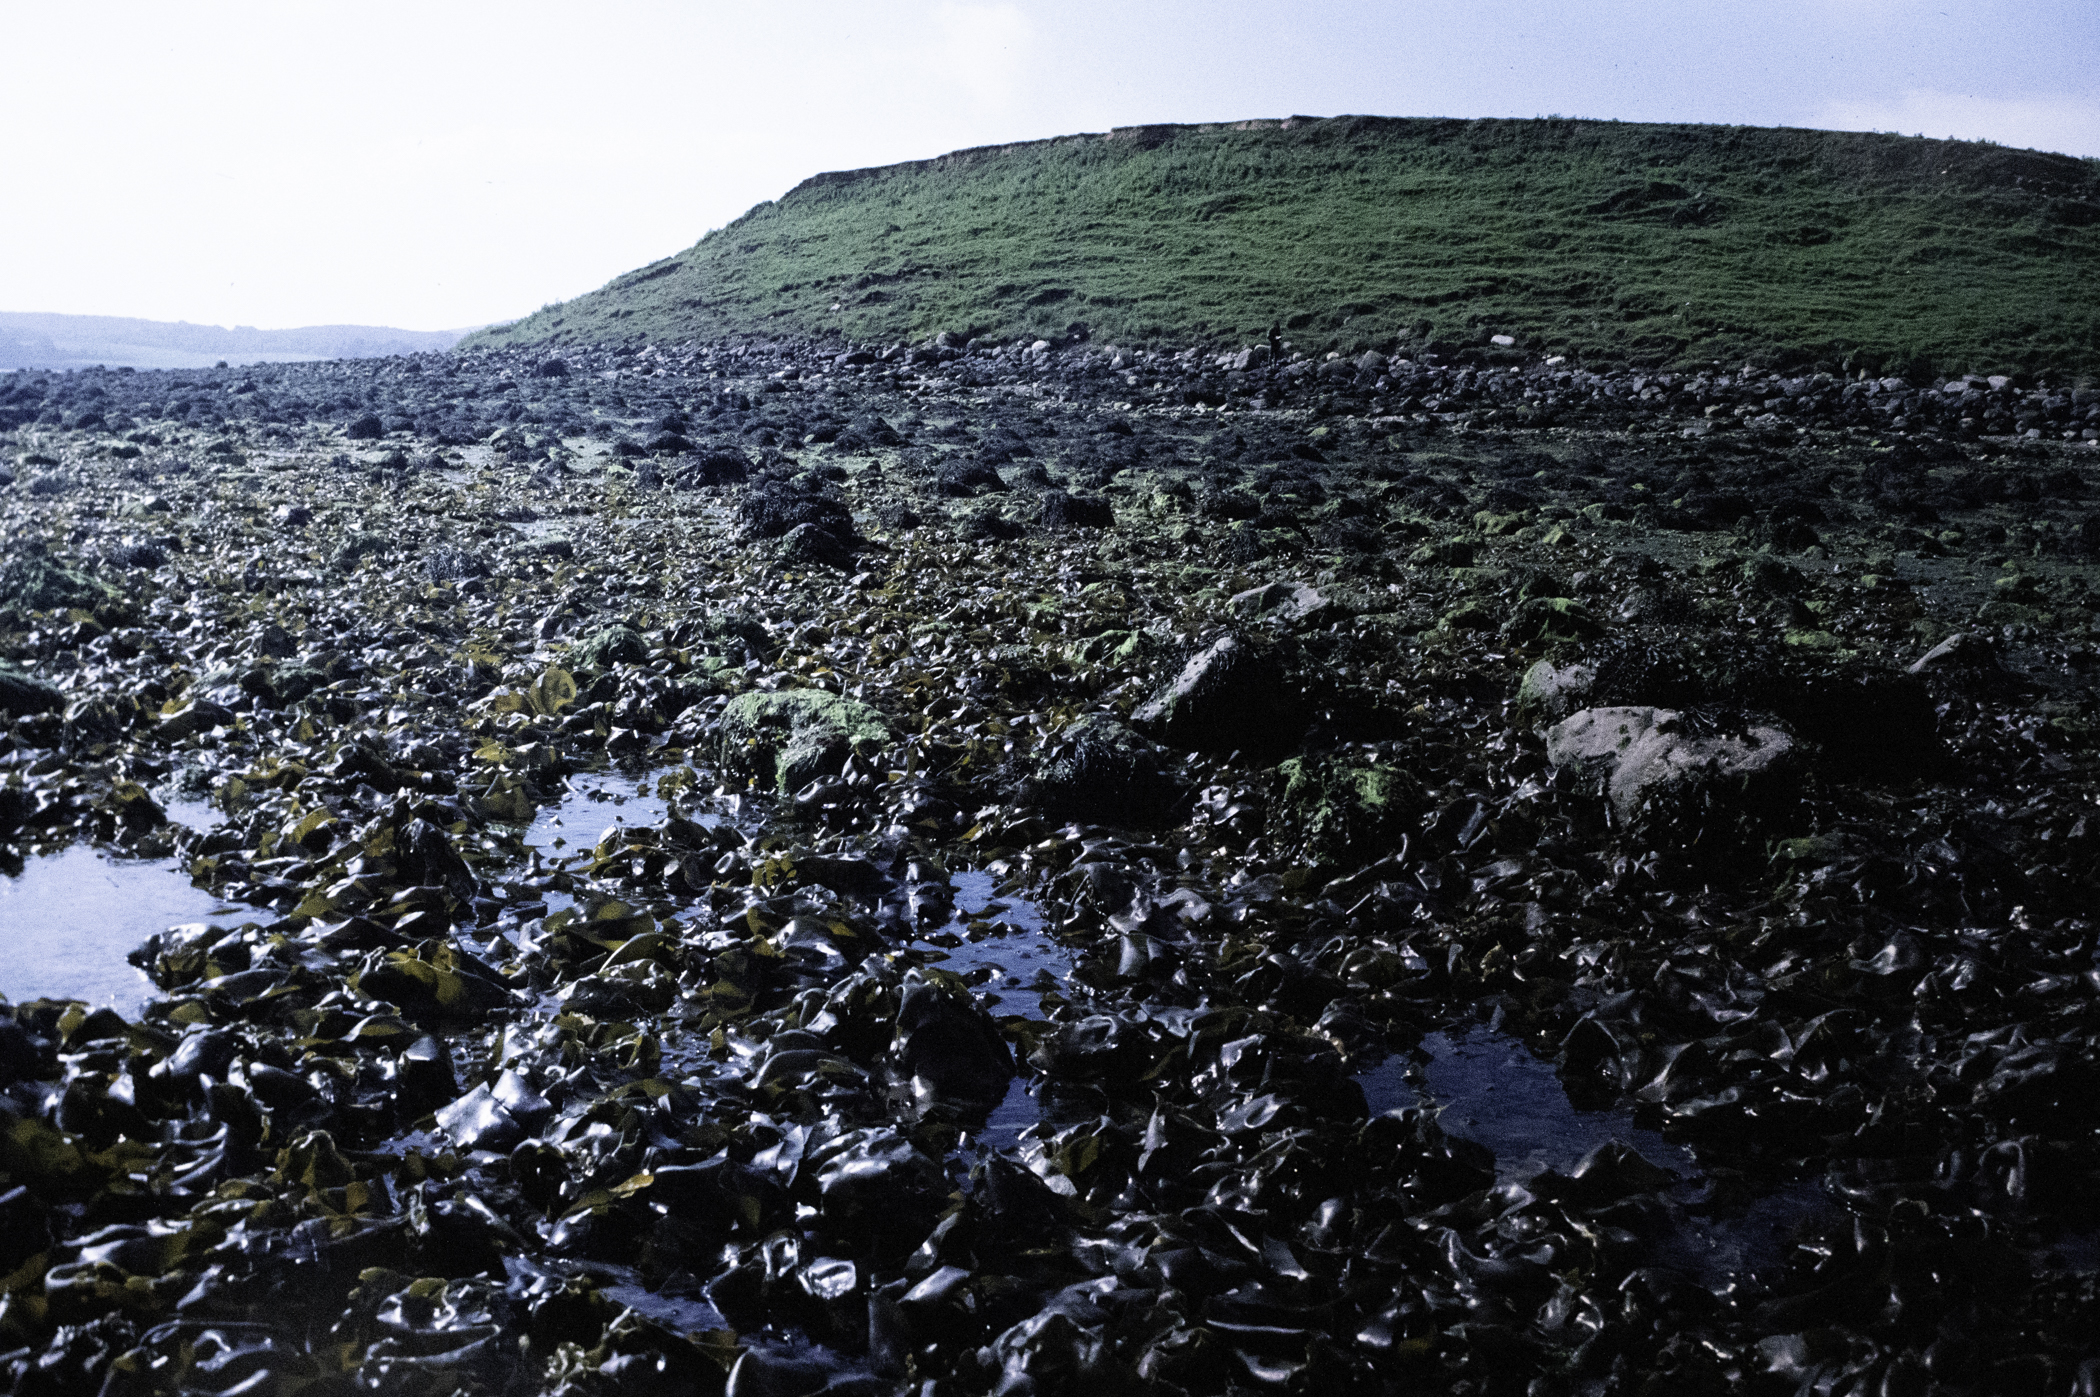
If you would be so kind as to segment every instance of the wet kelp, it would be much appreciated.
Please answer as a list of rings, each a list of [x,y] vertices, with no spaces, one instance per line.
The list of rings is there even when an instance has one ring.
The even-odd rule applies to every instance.
[[[1379,411],[1398,365],[1275,376],[1275,404],[1212,414],[1193,360],[1178,399],[1073,356],[821,355],[804,346],[398,361],[246,373],[10,378],[19,466],[7,492],[0,831],[14,860],[75,843],[167,859],[239,912],[166,929],[133,953],[157,994],[140,1015],[31,998],[0,1015],[0,1351],[19,1392],[1352,1391],[2070,1391],[2094,1380],[2093,618],[2082,508],[2090,450],[1776,420],[1724,429],[1604,378],[1553,427],[1496,417],[1487,369],[1436,410]],[[1551,1065],[1569,1103],[1626,1128],[1577,1157],[1490,1148],[1438,1092],[1462,1029]],[[634,800],[584,802],[616,770]]]

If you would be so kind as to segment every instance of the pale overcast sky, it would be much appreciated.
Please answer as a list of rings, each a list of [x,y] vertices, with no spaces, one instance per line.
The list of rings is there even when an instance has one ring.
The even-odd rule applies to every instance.
[[[1904,1],[1397,0],[1284,3],[1051,0],[816,3],[622,2],[94,3],[0,0],[7,59],[0,81],[0,310],[88,313],[270,327],[346,322],[436,330],[509,319],[673,252],[812,173],[937,155],[950,149],[1128,125],[1291,115],[1570,116],[1904,131],[2100,157],[2100,0]]]

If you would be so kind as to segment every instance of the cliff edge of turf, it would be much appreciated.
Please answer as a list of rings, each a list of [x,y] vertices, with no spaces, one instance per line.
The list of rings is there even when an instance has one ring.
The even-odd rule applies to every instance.
[[[892,166],[818,175],[668,258],[619,277],[600,290],[472,337],[468,346],[793,336],[890,343],[939,333],[1184,345],[1260,342],[1275,325],[1301,350],[1497,350],[1655,367],[1735,362],[1889,372],[2093,372],[2100,364],[2100,162],[1983,143],[1810,130],[1580,121],[1400,119],[1348,116],[1133,128],[972,150]]]

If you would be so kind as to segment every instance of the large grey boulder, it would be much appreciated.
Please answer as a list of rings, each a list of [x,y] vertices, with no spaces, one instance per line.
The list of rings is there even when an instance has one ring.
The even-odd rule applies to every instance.
[[[1304,582],[1274,582],[1233,595],[1227,603],[1236,614],[1250,620],[1272,620],[1288,626],[1329,619],[1334,609],[1332,601]]]
[[[1769,721],[1746,714],[1724,724],[1671,709],[1627,706],[1585,709],[1554,725],[1547,733],[1547,758],[1554,766],[1573,769],[1602,785],[1619,826],[1637,837],[1681,848],[1717,848],[1736,842],[1797,801],[1803,754],[1792,735]]]

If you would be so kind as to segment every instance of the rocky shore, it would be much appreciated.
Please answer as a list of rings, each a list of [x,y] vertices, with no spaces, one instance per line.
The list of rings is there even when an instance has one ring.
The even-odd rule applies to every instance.
[[[0,1361],[18,1393],[1371,1393],[2078,1392],[2100,1383],[2100,958],[2100,695],[2100,397],[2055,381],[1584,370],[1493,344],[1431,360],[1121,350],[1075,337],[1052,344],[734,344],[466,354],[230,370],[0,375],[0,874],[81,843],[173,866],[240,912],[161,931],[131,957],[153,984],[143,1011],[23,997],[0,1016]],[[1503,1144],[1522,1107],[1609,1137],[1569,1158]],[[1461,1049],[1508,1051],[1504,1093],[1453,1098],[1443,1072]],[[8,905],[0,946],[63,943],[68,909]],[[1529,1067],[1555,1079],[1545,1102],[1513,1099]]]

